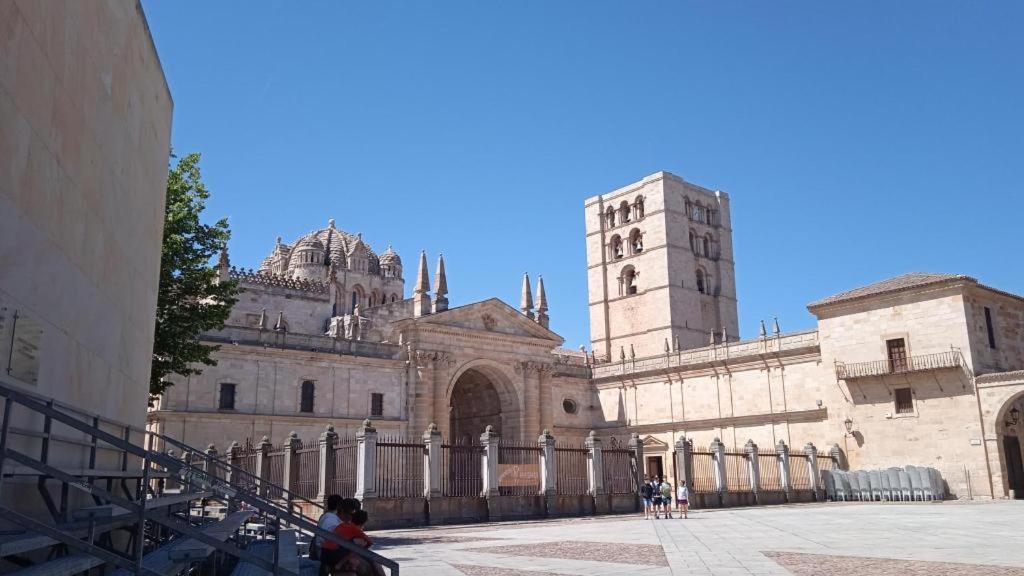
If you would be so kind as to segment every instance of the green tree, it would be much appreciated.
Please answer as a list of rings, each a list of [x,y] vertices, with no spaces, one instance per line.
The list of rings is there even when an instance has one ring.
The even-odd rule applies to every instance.
[[[159,288],[150,387],[151,404],[170,384],[164,380],[169,374],[190,375],[202,373],[198,365],[212,366],[217,362],[210,356],[219,346],[203,344],[199,339],[201,332],[222,328],[237,298],[237,283],[233,281],[218,281],[218,270],[210,265],[211,258],[225,249],[230,233],[227,220],[223,218],[211,225],[202,223],[201,218],[209,193],[201,179],[198,152],[183,157],[170,169],[168,177]]]

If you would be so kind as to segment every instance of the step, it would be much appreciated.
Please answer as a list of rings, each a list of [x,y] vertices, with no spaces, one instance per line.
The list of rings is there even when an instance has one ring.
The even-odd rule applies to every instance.
[[[0,537],[0,557],[4,557],[28,552],[44,548],[60,542],[44,535],[28,532],[19,534],[9,535]],[[136,517],[132,514],[125,513],[110,517],[98,519],[95,524],[95,533],[97,537],[101,534],[115,529],[136,523]],[[82,520],[56,526],[62,530],[77,538],[87,537],[89,532],[89,522]]]
[[[8,573],[8,576],[69,576],[83,572],[104,563],[103,560],[87,554],[73,554],[48,561]]]
[[[169,576],[176,574],[189,563],[205,559],[213,552],[213,547],[190,538],[182,537],[144,556],[143,561],[144,567],[155,572]],[[223,542],[229,538],[253,513],[252,511],[240,511],[228,515],[224,520],[209,525],[202,529],[203,533]],[[111,573],[117,576],[129,576],[131,571],[120,569]]]
[[[320,563],[299,558],[296,541],[296,530],[282,530],[278,539],[274,541],[265,540],[254,542],[245,550],[269,562],[273,561],[274,546],[277,548],[279,566],[281,570],[300,575],[304,573],[317,572]],[[242,561],[238,563],[231,576],[269,576],[270,571],[250,563]]]

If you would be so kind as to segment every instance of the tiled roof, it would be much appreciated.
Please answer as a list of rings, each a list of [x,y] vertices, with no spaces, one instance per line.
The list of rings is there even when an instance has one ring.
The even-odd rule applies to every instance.
[[[965,275],[953,274],[940,274],[913,272],[836,294],[832,296],[813,302],[807,306],[811,309],[826,305],[853,300],[946,282],[956,280],[964,280],[977,283],[974,278]]]

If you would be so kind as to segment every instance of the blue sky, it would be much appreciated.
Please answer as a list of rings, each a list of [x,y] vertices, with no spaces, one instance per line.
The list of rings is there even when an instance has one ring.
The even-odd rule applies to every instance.
[[[1024,164],[1024,2],[730,2],[553,2],[203,2],[144,0],[144,5],[175,103],[173,145],[176,153],[202,152],[205,179],[213,194],[208,216],[231,218],[233,263],[255,268],[280,234],[288,241],[335,218],[340,228],[362,234],[380,252],[390,241],[403,257],[411,286],[419,250],[445,254],[453,306],[494,296],[517,305],[522,272],[545,275],[553,326],[572,348],[589,341],[582,201],[663,169],[731,195],[741,335],[756,336],[758,319],[777,316],[786,332],[815,325],[804,305],[820,297],[908,271],[963,272],[1001,289],[1024,294],[1024,269],[1021,265]]]

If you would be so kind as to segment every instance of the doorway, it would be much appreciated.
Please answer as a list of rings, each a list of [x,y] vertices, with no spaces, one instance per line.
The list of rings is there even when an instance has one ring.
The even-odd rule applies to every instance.
[[[646,456],[646,474],[651,477],[655,477],[664,479],[663,460],[662,456]]]
[[[1024,465],[1022,465],[1022,461],[1019,438],[1015,436],[1003,435],[1003,445],[1007,474],[1008,487],[1016,499],[1024,499]]]

